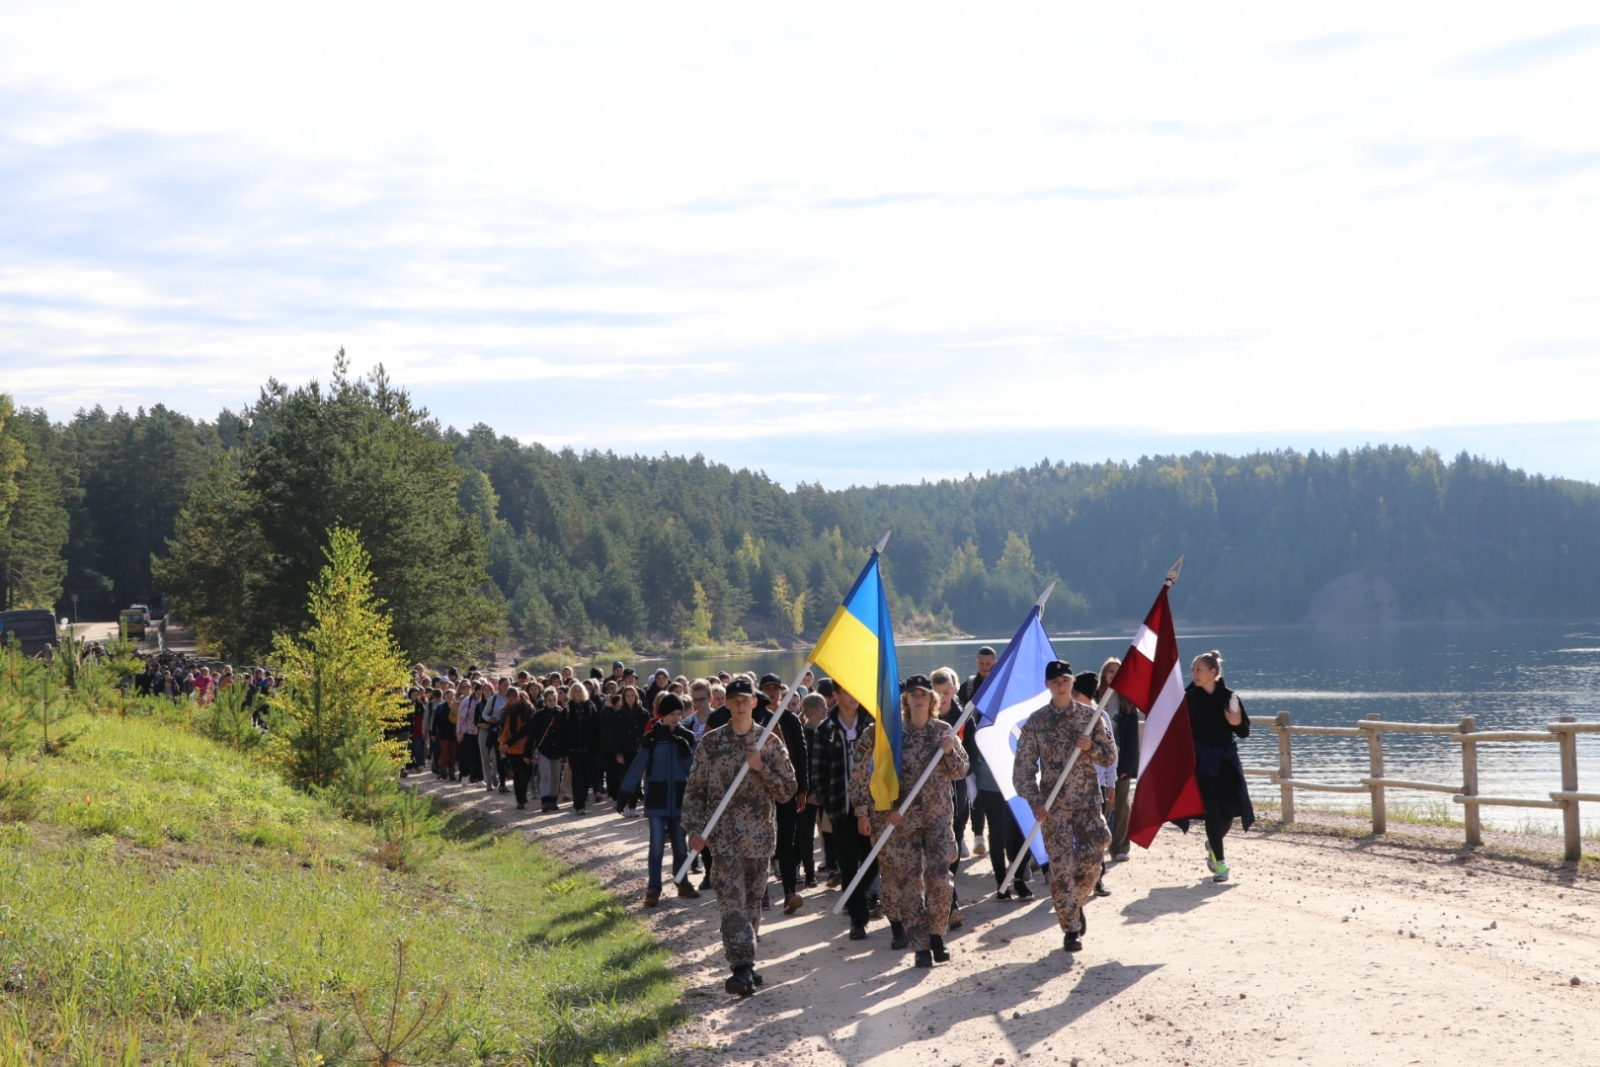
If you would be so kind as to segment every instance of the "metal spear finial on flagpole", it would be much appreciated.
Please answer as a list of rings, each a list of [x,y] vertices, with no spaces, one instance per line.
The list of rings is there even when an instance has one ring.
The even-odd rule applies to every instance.
[[[1165,581],[1165,585],[1170,588],[1178,579],[1181,573],[1186,556],[1180,556],[1167,573]]]
[[[873,552],[880,554],[883,552],[892,534],[892,530],[886,532],[876,546]]]

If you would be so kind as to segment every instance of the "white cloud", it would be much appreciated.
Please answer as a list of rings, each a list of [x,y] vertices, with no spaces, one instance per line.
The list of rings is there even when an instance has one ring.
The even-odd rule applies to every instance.
[[[599,448],[631,438],[697,448],[858,424],[930,433],[1095,427],[1122,431],[1335,433],[1590,420],[1600,387],[1599,275],[1590,267],[1600,233],[1600,127],[1587,119],[1600,69],[1581,58],[1600,40],[1581,5],[1509,9],[1254,6],[1225,17],[1176,4],[1136,9],[1057,5],[985,10],[935,5],[762,9],[741,5],[316,5],[94,4],[56,1],[0,12],[0,372],[0,385],[28,404],[170,404],[200,413],[248,402],[268,373],[291,381],[325,373],[340,344],[359,368],[381,361],[445,420]],[[560,401],[569,395],[691,416],[634,423]],[[765,417],[717,422],[751,404]]]

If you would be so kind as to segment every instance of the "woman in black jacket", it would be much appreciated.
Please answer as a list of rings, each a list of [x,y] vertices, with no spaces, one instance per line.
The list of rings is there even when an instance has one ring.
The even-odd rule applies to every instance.
[[[596,753],[596,737],[598,730],[597,714],[583,682],[574,680],[568,688],[565,730],[565,744],[571,779],[574,814],[585,815],[588,796],[592,786],[594,757]]]
[[[611,794],[620,815],[625,806],[630,810],[637,810],[638,796],[624,796],[621,787],[623,776],[632,763],[644,736],[652,721],[652,709],[647,709],[641,701],[638,689],[631,684],[620,689],[620,704],[616,710],[609,752],[606,756],[608,781],[613,783]]]
[[[553,688],[545,688],[540,695],[543,704],[532,715],[531,733],[537,760],[542,812],[551,813],[558,811],[561,780],[564,771],[566,751],[566,712],[558,706],[558,692]]]
[[[1208,865],[1216,882],[1227,881],[1230,870],[1224,858],[1223,839],[1237,816],[1247,831],[1255,820],[1234,738],[1249,737],[1249,719],[1238,697],[1226,685],[1221,674],[1222,656],[1214,650],[1194,658],[1191,668],[1193,681],[1185,691],[1195,752],[1197,784],[1205,810],[1204,816],[1208,845]]]

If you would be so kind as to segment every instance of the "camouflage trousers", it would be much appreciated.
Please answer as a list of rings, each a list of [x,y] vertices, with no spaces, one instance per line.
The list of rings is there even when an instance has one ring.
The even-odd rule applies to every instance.
[[[721,921],[720,930],[726,959],[732,968],[754,964],[755,958],[755,936],[760,924],[762,897],[767,885],[769,860],[762,858],[716,855],[710,871],[712,884],[717,894]]]
[[[894,830],[880,852],[879,861],[882,883],[881,895],[887,915],[903,923],[909,950],[928,950],[930,933],[942,937],[947,931],[955,884],[948,867],[958,856],[951,820],[945,819],[931,825],[916,825],[909,820]]]
[[[1042,830],[1045,847],[1050,858],[1048,881],[1060,925],[1064,932],[1078,932],[1081,908],[1093,894],[1095,885],[1101,875],[1101,863],[1111,835],[1103,815],[1097,810],[1076,813],[1071,820],[1047,821]]]

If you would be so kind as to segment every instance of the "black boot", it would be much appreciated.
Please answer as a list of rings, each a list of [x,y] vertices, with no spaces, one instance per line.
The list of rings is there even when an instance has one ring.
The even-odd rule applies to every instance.
[[[902,950],[906,948],[908,943],[904,927],[900,921],[892,920],[890,922],[892,936],[890,948],[896,950]]]
[[[755,986],[759,988],[764,985],[764,979],[762,975],[752,969],[751,972],[751,977]]]
[[[849,934],[849,940],[863,940],[867,938],[868,934],[864,925],[852,923]]]
[[[1064,933],[1064,950],[1070,953],[1081,951],[1083,947],[1082,942],[1078,934],[1070,932]]]
[[[933,959],[930,950],[916,950],[914,957],[914,966],[918,968],[931,968],[933,965]]]
[[[940,963],[950,962],[951,956],[945,945],[942,935],[930,935],[930,952],[934,961]]]
[[[753,968],[749,965],[742,965],[734,968],[732,974],[725,982],[725,992],[741,996],[751,996],[755,991],[755,983],[753,975]]]

